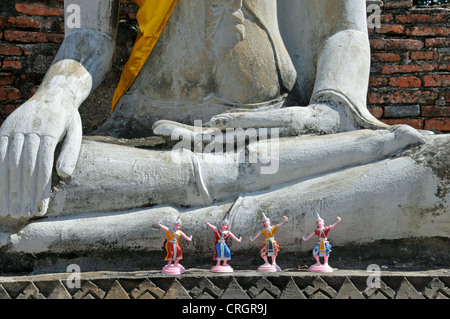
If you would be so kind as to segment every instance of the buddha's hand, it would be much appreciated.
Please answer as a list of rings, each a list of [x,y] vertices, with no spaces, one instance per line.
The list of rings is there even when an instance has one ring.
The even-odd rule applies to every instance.
[[[61,90],[55,88],[50,91],[40,90],[29,100],[12,113],[6,120],[0,128],[0,216],[10,215],[15,218],[23,217],[40,216],[44,215],[47,211],[51,190],[51,180],[55,151],[58,143],[62,141],[62,148],[56,162],[56,169],[59,176],[65,178],[71,176],[78,158],[82,137],[82,125],[76,102]]]
[[[275,128],[279,129],[279,136],[296,136],[308,134],[325,134],[336,133],[340,131],[341,116],[336,108],[325,104],[319,103],[310,105],[306,107],[287,107],[273,110],[227,113],[216,115],[210,121],[210,127],[218,128],[224,130],[238,128],[253,128],[257,129],[266,128]]]
[[[158,135],[174,139],[179,139],[181,135],[184,139],[199,140],[204,140],[211,141],[211,136],[224,135],[226,136],[233,135],[239,139],[240,134],[244,136],[247,132],[235,129],[268,129],[266,133],[269,137],[278,136],[282,137],[289,136],[298,136],[306,134],[328,134],[335,133],[340,131],[340,125],[341,115],[336,109],[326,104],[314,104],[307,107],[288,107],[280,109],[261,111],[235,112],[220,114],[213,117],[209,122],[204,124],[200,122],[203,126],[191,126],[167,120],[160,120],[153,125],[153,132]]]

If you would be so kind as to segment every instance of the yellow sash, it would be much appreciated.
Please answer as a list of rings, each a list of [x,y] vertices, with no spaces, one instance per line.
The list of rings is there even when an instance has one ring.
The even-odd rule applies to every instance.
[[[147,59],[154,47],[178,0],[135,0],[140,7],[137,14],[137,19],[140,30],[128,61],[124,67],[119,83],[114,95],[112,103],[112,112],[121,97],[126,93],[133,83]]]
[[[320,243],[320,251],[321,253],[325,253],[325,246],[324,241],[321,240]]]

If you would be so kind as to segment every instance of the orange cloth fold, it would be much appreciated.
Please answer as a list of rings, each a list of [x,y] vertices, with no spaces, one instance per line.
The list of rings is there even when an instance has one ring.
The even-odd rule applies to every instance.
[[[140,30],[128,61],[124,67],[120,80],[115,92],[112,102],[112,112],[119,101],[132,85],[158,40],[178,0],[135,0],[140,7],[137,14],[137,20]]]

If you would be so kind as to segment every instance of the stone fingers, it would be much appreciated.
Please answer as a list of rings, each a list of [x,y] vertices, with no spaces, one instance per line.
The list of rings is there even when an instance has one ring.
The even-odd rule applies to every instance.
[[[57,144],[57,139],[50,137],[40,137],[35,134],[23,135],[25,134],[15,134],[11,137],[4,136],[0,137],[0,216],[10,216],[14,218],[27,217],[45,214],[47,209],[50,196],[51,186],[51,175],[52,173],[54,152]]]
[[[44,215],[46,213],[49,203],[51,192],[51,179],[54,160],[54,153],[58,142],[55,138],[47,136],[41,137],[41,145],[38,156],[37,161],[38,170],[37,179],[36,189],[37,211],[37,215],[40,216]]]
[[[22,171],[21,167],[22,161],[22,154],[24,142],[25,138],[24,135],[19,133],[20,134],[14,134],[10,140],[10,144],[8,146],[8,153],[9,183],[9,192],[8,196],[9,204],[9,214],[13,217],[17,218],[21,216],[22,196],[20,195],[22,190]]]
[[[152,128],[154,134],[161,136],[167,139],[171,139],[172,141],[176,141],[181,139],[184,141],[192,141],[195,143],[201,143],[206,140],[211,140],[212,136],[222,133],[219,129],[210,128],[206,128],[202,127],[201,121],[195,121],[194,126],[182,124],[177,122],[165,120],[160,120],[155,123]]]
[[[59,176],[63,178],[67,178],[71,176],[75,168],[80,150],[82,141],[82,126],[81,119],[78,113],[76,113],[69,126],[67,130],[65,138],[62,147],[61,152],[56,162],[56,169]]]
[[[293,127],[299,126],[300,123],[296,123],[299,117],[300,118],[310,117],[310,113],[309,109],[305,107],[286,107],[286,108],[270,110],[260,111],[246,112],[226,113],[215,116],[210,120],[211,127],[216,127],[221,129],[234,128],[278,128],[283,131]]]
[[[21,216],[26,217],[35,215],[35,213],[37,210],[37,206],[35,198],[36,196],[36,184],[40,182],[36,180],[37,174],[37,159],[39,151],[40,139],[38,135],[34,134],[31,134],[26,137],[24,146],[23,151],[22,174],[22,205]]]
[[[248,112],[226,113],[215,116],[211,119],[210,124],[213,127],[217,127],[222,129],[231,128],[249,128],[274,127],[285,126],[288,120],[280,110],[270,110],[272,111]]]

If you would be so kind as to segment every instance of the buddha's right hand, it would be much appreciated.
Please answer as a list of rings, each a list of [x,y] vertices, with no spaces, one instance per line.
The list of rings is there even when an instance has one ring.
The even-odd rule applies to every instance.
[[[73,173],[78,157],[81,145],[82,133],[81,121],[76,102],[60,89],[55,88],[51,90],[40,90],[29,100],[12,113],[6,120],[0,128],[0,216],[23,217],[42,216],[47,212],[51,190],[51,179],[55,150],[59,142],[62,142],[62,149],[56,163],[56,169],[59,176],[66,179]]]

